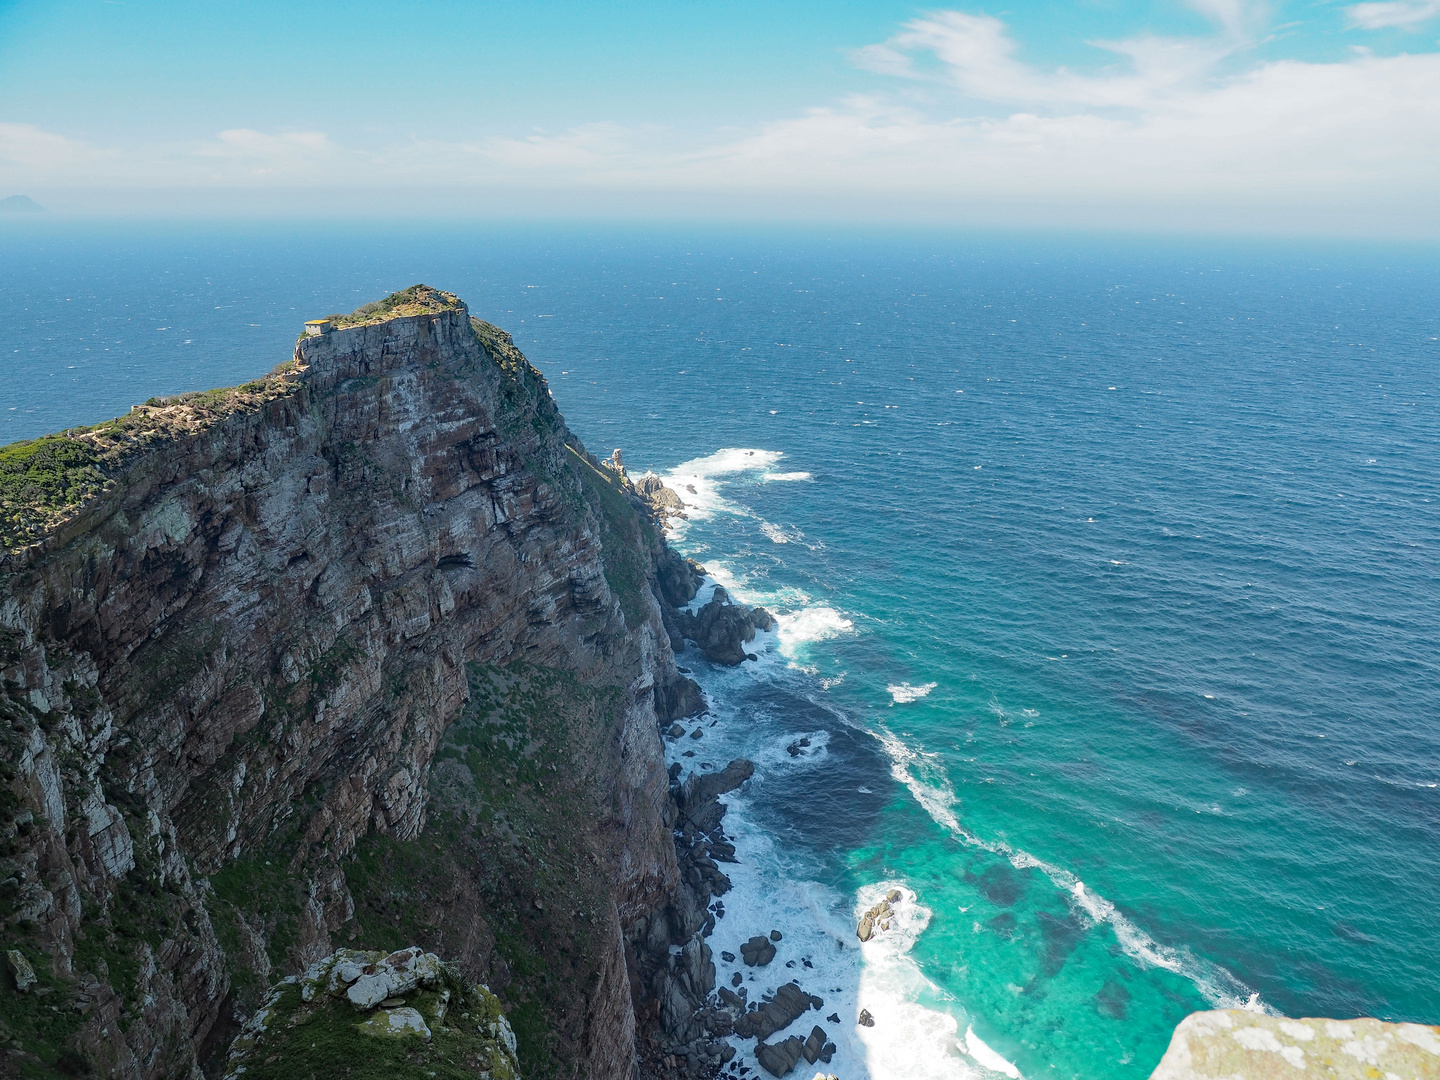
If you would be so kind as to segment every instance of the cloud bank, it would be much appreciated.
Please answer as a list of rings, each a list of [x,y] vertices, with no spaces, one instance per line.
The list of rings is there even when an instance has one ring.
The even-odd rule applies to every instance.
[[[1089,43],[1111,58],[1100,70],[1085,72],[1028,63],[1005,21],[989,15],[944,10],[911,20],[887,40],[857,48],[852,62],[876,76],[874,91],[821,105],[747,131],[690,132],[612,122],[520,136],[479,132],[465,139],[421,131],[351,144],[317,131],[271,132],[232,128],[200,142],[126,147],[87,145],[30,125],[0,123],[0,177],[12,187],[114,187],[384,188],[527,191],[535,199],[663,196],[676,206],[722,197],[733,205],[830,205],[853,213],[911,210],[916,218],[977,220],[999,207],[1023,218],[1027,208],[1086,207],[1113,224],[1132,212],[1152,223],[1169,211],[1237,222],[1282,212],[1317,221],[1387,221],[1389,229],[1440,229],[1433,193],[1440,183],[1440,53],[1378,56],[1358,47],[1347,59],[1325,63],[1250,57],[1268,9],[1244,0],[1189,0],[1214,29],[1195,37],[1142,36]],[[1440,0],[1395,0],[1347,7],[1353,25],[1367,29],[1417,26],[1440,15]]]

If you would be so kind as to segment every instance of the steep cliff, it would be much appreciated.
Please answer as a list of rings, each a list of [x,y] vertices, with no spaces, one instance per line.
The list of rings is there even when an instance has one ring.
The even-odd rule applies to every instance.
[[[499,329],[472,318],[457,298],[419,286],[336,321],[336,330],[298,341],[293,359],[255,384],[149,402],[118,421],[0,450],[0,743],[0,918],[36,983],[5,986],[2,1072],[140,1078],[216,1074],[231,1039],[281,976],[298,973],[340,947],[387,951],[418,943],[497,992],[516,1030],[524,1076],[629,1077],[636,1063],[698,1039],[703,980],[705,904],[720,879],[680,871],[672,826],[678,815],[656,726],[701,705],[698,690],[674,667],[671,606],[694,595],[694,571],[672,553],[628,482],[594,460],[568,431],[541,377]]]

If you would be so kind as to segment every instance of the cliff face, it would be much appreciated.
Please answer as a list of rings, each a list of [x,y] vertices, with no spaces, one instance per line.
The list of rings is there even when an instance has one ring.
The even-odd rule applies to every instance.
[[[689,576],[614,472],[599,467],[566,429],[541,378],[499,330],[472,319],[454,297],[425,291],[420,301],[298,343],[293,361],[269,379],[228,392],[153,402],[110,426],[66,436],[60,457],[85,471],[87,501],[16,534],[0,568],[0,741],[0,916],[38,978],[23,995],[8,986],[5,1069],[162,1078],[208,1071],[275,977],[299,971],[340,947],[388,949],[419,942],[499,992],[519,1036],[525,1075],[624,1077],[633,1071],[636,1026],[658,1025],[667,946],[695,938],[705,904],[681,886],[670,825],[676,818],[656,725],[697,705],[695,687],[677,673],[657,591],[683,592]]]

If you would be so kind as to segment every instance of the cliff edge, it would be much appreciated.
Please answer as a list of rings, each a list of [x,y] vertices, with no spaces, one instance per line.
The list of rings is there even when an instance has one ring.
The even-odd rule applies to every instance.
[[[271,376],[233,389],[152,400],[110,423],[0,448],[0,916],[15,954],[5,994],[0,1075],[220,1076],[229,1044],[283,976],[298,975],[342,948],[389,953],[415,944],[453,962],[459,981],[491,987],[514,1027],[525,1077],[629,1077],[663,1053],[708,1069],[704,1033],[692,1018],[704,1001],[706,903],[724,875],[681,874],[673,828],[679,814],[657,727],[703,706],[697,687],[675,669],[672,607],[694,597],[695,570],[674,554],[623,474],[601,466],[568,431],[541,376],[498,328],[474,319],[455,296],[418,285],[303,338]]]

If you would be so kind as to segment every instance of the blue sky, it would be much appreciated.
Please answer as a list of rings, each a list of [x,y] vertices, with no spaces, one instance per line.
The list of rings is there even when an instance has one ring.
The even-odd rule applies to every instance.
[[[61,210],[116,212],[372,213],[398,204],[486,216],[698,216],[1096,225],[1173,223],[1179,227],[1421,233],[1440,232],[1440,0],[1334,3],[1317,0],[1089,0],[939,7],[873,2],[487,3],[172,3],[155,0],[0,2],[0,196],[21,191]]]

